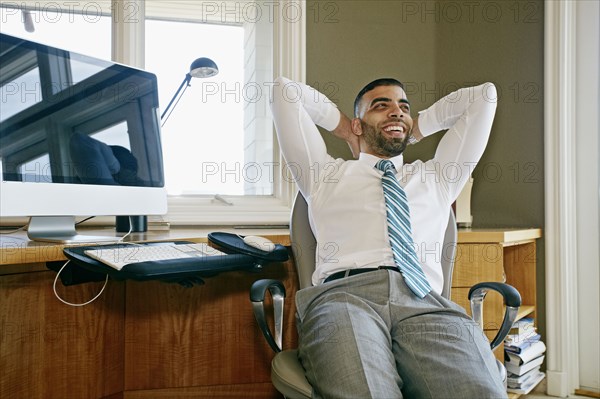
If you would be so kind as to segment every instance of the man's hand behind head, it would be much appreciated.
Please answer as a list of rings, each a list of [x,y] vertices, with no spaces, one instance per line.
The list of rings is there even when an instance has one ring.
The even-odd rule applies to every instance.
[[[359,136],[354,133],[352,127],[352,122],[347,116],[340,112],[340,120],[337,127],[332,132],[335,136],[346,141],[348,144],[354,158],[358,158],[360,151]]]

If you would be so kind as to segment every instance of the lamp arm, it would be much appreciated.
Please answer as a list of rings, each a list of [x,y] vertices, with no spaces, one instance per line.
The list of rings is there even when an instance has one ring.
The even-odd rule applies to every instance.
[[[171,100],[170,101],[165,110],[162,114],[161,116],[161,120],[163,120],[167,114],[173,103],[178,96],[180,92],[185,85],[189,85],[189,83],[192,77],[189,73],[187,73],[183,81],[177,90],[175,94]]]

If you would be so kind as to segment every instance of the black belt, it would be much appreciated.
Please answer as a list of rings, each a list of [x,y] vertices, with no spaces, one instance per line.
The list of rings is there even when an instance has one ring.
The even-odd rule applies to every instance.
[[[324,281],[324,283],[330,282],[339,279],[356,275],[369,272],[380,270],[391,270],[399,272],[399,268],[395,266],[380,266],[377,268],[366,268],[350,269],[337,272],[327,277]]]

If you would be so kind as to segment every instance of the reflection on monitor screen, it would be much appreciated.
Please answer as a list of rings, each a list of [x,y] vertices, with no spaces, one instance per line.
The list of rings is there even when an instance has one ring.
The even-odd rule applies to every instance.
[[[55,216],[66,217],[96,215],[165,214],[166,202],[158,112],[158,95],[155,75],[141,70],[44,45],[0,33],[0,159],[2,182],[0,216]],[[29,228],[34,227],[39,224],[32,218]],[[74,227],[69,227],[68,236],[74,232]]]

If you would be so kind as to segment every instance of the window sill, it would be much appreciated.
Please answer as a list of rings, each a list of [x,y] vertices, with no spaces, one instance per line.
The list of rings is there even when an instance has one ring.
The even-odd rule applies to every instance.
[[[202,197],[170,197],[168,214],[161,218],[172,225],[179,226],[195,226],[218,225],[236,226],[243,225],[288,225],[290,216],[290,204],[284,199],[272,197],[252,197],[236,196],[215,198],[214,196],[206,196]]]

